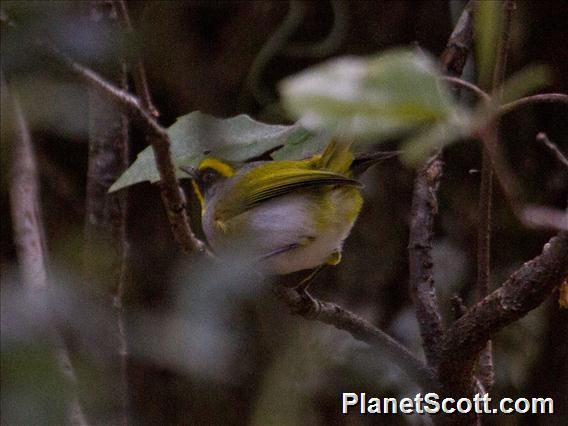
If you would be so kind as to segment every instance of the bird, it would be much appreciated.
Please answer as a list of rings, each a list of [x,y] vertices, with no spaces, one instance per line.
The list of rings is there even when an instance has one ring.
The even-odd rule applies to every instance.
[[[325,265],[337,265],[341,262],[343,243],[350,233],[363,206],[362,185],[357,178],[370,166],[384,159],[397,155],[398,151],[362,154],[355,157],[352,151],[352,142],[333,138],[322,152],[302,160],[284,160],[241,162],[229,161],[210,156],[203,158],[197,167],[182,167],[192,180],[193,189],[201,205],[201,222],[208,244],[215,255],[221,258],[240,253],[250,260],[256,269],[263,274],[283,275],[310,269],[317,271]]]

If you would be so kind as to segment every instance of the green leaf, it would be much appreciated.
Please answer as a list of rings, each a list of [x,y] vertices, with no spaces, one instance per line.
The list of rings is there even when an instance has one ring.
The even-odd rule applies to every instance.
[[[502,1],[498,0],[483,0],[475,3],[475,17],[474,22],[475,40],[476,56],[478,67],[479,80],[480,87],[487,89],[491,84],[492,78],[501,32],[503,18],[502,13]]]
[[[305,131],[305,134],[299,134],[297,138],[291,138],[287,144],[272,153],[271,156],[274,160],[298,160],[307,158],[323,151],[331,140],[332,136],[329,132],[320,132],[316,133]]]
[[[274,148],[287,143],[308,138],[311,134],[298,125],[269,125],[254,120],[246,115],[241,115],[227,119],[220,119],[197,111],[178,118],[168,131],[171,141],[172,159],[177,171],[179,178],[187,177],[178,166],[196,167],[203,158],[207,155],[234,161],[244,161],[262,154]],[[111,187],[109,191],[112,192],[140,182],[147,181],[154,182],[159,181],[159,174],[155,164],[154,155],[151,147],[146,147],[137,157],[135,161]]]
[[[469,136],[474,125],[471,113],[457,108],[446,120],[439,122],[409,138],[405,141],[402,149],[403,153],[401,157],[406,164],[416,167],[423,163],[435,150],[440,149],[462,138]]]
[[[361,140],[371,140],[376,141],[405,133],[425,124],[431,124],[446,117],[452,109],[453,100],[447,87],[439,83],[437,68],[433,61],[424,54],[406,49],[395,49],[370,58],[345,57],[327,62],[286,79],[281,83],[280,88],[284,108],[294,117],[299,117],[303,126],[311,130],[332,130],[342,135]]]
[[[504,82],[503,87],[503,93],[501,103],[504,104],[518,99],[546,86],[552,82],[552,74],[547,66],[543,65],[530,65],[517,72]]]

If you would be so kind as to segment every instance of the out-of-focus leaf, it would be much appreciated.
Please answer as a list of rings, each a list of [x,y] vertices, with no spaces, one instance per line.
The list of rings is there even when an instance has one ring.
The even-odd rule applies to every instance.
[[[406,163],[412,166],[417,166],[423,162],[432,152],[445,146],[455,141],[470,135],[473,128],[472,114],[457,108],[446,120],[433,125],[428,129],[420,132],[406,140],[403,146],[402,160]]]
[[[437,68],[432,60],[424,54],[406,49],[395,49],[379,55],[367,58],[347,57],[336,59],[302,72],[283,81],[280,86],[284,107],[292,116],[301,118],[300,124],[311,130],[327,129],[355,139],[376,141],[411,131],[424,124],[431,124],[445,118],[451,112],[453,102],[448,88],[439,82]]]
[[[504,82],[502,92],[502,103],[507,103],[513,101],[529,94],[549,84],[552,80],[552,76],[549,68],[544,65],[529,65],[516,73]]]
[[[177,169],[181,166],[196,167],[203,158],[208,155],[234,161],[243,161],[253,158],[281,145],[308,137],[310,133],[298,125],[269,125],[254,120],[246,115],[241,115],[227,119],[221,119],[196,111],[181,117],[167,130],[171,140],[171,149],[173,162]],[[143,181],[159,182],[159,174],[155,164],[154,155],[150,146],[140,153],[135,161],[111,187],[110,192],[115,191]],[[178,177],[187,177],[183,172],[178,171]]]
[[[475,3],[475,15],[474,24],[475,38],[476,56],[478,67],[479,82],[481,87],[485,88],[489,87],[491,83],[502,24],[502,2],[499,0],[483,0]]]

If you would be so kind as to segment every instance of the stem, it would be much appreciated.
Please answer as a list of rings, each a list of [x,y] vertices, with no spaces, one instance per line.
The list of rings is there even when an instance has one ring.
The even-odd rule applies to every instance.
[[[481,135],[485,142],[483,147],[481,181],[479,207],[479,213],[480,221],[478,231],[477,272],[477,281],[476,285],[478,300],[483,299],[489,292],[491,276],[491,226],[493,182],[493,168],[490,160],[496,157],[489,149],[500,152],[501,147],[498,138],[498,118],[491,122]],[[496,104],[500,103],[502,96],[502,85],[505,77],[510,39],[512,16],[515,6],[514,0],[504,0],[503,5],[504,17],[503,28],[492,83],[492,89],[496,91],[494,100]],[[491,391],[494,384],[494,372],[492,346],[492,341],[488,340],[486,346],[481,353],[478,360],[479,380],[487,391]],[[500,154],[497,158],[503,158]]]

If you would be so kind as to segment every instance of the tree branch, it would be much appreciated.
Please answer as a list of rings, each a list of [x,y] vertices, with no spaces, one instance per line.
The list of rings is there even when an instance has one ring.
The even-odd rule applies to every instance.
[[[302,316],[307,319],[319,321],[349,332],[354,338],[380,350],[388,356],[413,380],[425,389],[438,389],[433,370],[416,358],[408,349],[381,330],[375,327],[359,316],[333,303],[321,301],[308,297],[304,297],[295,290],[282,285],[274,285],[274,293],[285,302],[292,312]]]
[[[12,152],[10,195],[11,214],[14,231],[14,239],[22,284],[31,301],[43,304],[47,298],[46,293],[49,287],[48,276],[46,269],[47,261],[46,247],[39,194],[37,163],[30,132],[22,110],[16,95],[9,92],[2,72],[0,76],[1,84],[2,109],[8,116],[8,120],[2,120],[2,135],[10,135]],[[88,424],[84,416],[82,408],[77,397],[77,379],[66,348],[57,330],[53,330],[52,336],[57,361],[64,377],[69,384],[72,390],[69,403],[69,420],[71,425],[82,426]]]
[[[134,54],[128,56],[132,58],[127,62],[131,63],[132,69],[132,75],[136,91],[142,103],[143,108],[149,112],[153,117],[159,117],[159,112],[153,104],[146,76],[146,72],[141,58],[139,49],[137,47]],[[125,0],[115,0],[114,3],[119,18],[126,34],[128,38],[133,39],[134,37],[134,31],[128,12],[127,6]]]
[[[461,76],[471,49],[473,41],[473,0],[469,0],[464,9],[452,33],[449,38],[445,49],[441,56],[442,69],[444,73],[453,76]]]
[[[205,244],[196,238],[191,229],[185,207],[186,203],[185,195],[178,184],[173,163],[171,158],[170,141],[167,131],[157,122],[153,116],[142,107],[139,100],[130,94],[121,90],[91,70],[75,62],[50,42],[39,42],[50,56],[64,65],[72,71],[87,84],[105,94],[109,99],[141,121],[145,128],[154,153],[157,168],[160,175],[160,186],[163,200],[173,234],[184,252],[195,250],[201,252],[206,252]]]
[[[501,115],[507,114],[517,109],[528,105],[532,105],[542,103],[557,103],[568,104],[568,95],[559,93],[546,93],[544,94],[540,94],[524,97],[501,106],[498,111],[498,115],[503,116]]]
[[[432,274],[433,263],[431,253],[434,217],[437,213],[438,206],[436,196],[442,174],[442,162],[439,158],[441,154],[435,154],[418,173],[415,183],[412,202],[409,244],[409,280],[411,292],[416,310],[416,314],[423,342],[424,351],[429,364],[433,369],[438,367],[443,331],[439,309],[434,286],[434,280]]]
[[[511,275],[509,279],[498,289],[494,291],[470,309],[447,330],[443,346],[440,372],[443,376],[443,382],[450,384],[452,389],[459,391],[470,386],[471,374],[476,356],[494,334],[540,305],[566,278],[568,274],[568,232],[561,232],[545,244],[541,254],[525,264]]]
[[[568,160],[564,154],[560,150],[557,145],[552,142],[544,132],[539,132],[536,137],[536,140],[543,143],[555,156],[559,162],[568,168]]]
[[[111,305],[114,318],[104,328],[104,333],[112,344],[101,349],[105,361],[94,366],[99,376],[99,387],[104,391],[93,394],[92,389],[85,389],[85,396],[98,401],[96,408],[104,406],[104,411],[90,412],[88,403],[86,412],[96,422],[117,422],[123,425],[128,424],[127,341],[122,301],[126,283],[126,261],[128,246],[126,234],[126,219],[127,205],[126,192],[108,193],[110,186],[128,167],[129,147],[128,116],[96,88],[92,86],[88,87],[89,108],[89,151],[86,190],[85,225],[85,240],[83,269],[85,281],[93,293],[102,292],[104,300]],[[104,8],[100,2],[92,2],[91,7],[91,16],[96,17],[97,24],[110,38],[117,33],[116,10]],[[108,71],[125,92],[127,88],[126,68],[121,54],[115,54]]]

